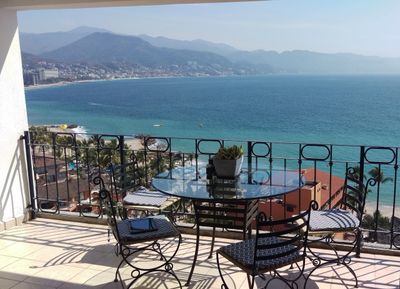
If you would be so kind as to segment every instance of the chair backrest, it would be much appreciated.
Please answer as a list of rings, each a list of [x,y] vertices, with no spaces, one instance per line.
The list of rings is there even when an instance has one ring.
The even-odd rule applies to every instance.
[[[311,201],[308,209],[293,217],[279,220],[272,220],[266,216],[265,212],[260,212],[257,217],[257,221],[253,268],[257,269],[257,262],[268,261],[272,263],[276,260],[291,254],[298,252],[303,258],[303,270],[306,254],[310,214],[311,210],[318,210],[318,205],[316,201]],[[268,254],[263,254],[262,251],[267,252],[268,249]],[[274,228],[280,228],[277,230]]]
[[[138,173],[138,163],[135,161],[117,165],[115,164],[110,164],[111,174],[111,194],[115,193],[118,199],[124,197],[127,191],[134,189],[140,185],[140,177]]]
[[[99,195],[104,212],[107,217],[107,222],[117,242],[120,242],[120,235],[117,224],[117,201],[113,199],[112,195],[109,190],[106,189],[105,186],[103,179],[99,176],[98,176],[93,179],[93,183],[98,186],[99,186]]]
[[[196,212],[197,219],[195,223],[199,226],[205,226],[235,230],[239,230],[244,234],[246,229],[251,225],[258,212],[258,200],[254,200],[249,202],[245,201],[231,200],[215,201],[194,201],[194,208]]]
[[[366,197],[371,186],[375,186],[376,182],[377,182],[375,178],[369,178],[365,183],[359,179],[358,175],[353,172],[355,172],[354,168],[348,168],[346,174],[345,183],[343,188],[343,192],[341,200],[335,207],[339,207],[342,209],[349,209],[355,213],[360,221],[361,223],[365,207]]]

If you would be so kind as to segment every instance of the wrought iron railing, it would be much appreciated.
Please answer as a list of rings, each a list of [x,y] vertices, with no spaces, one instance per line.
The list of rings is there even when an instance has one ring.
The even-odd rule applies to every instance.
[[[98,200],[94,197],[96,189],[91,180],[100,173],[108,174],[110,163],[120,164],[134,159],[138,164],[139,183],[148,187],[152,177],[166,170],[179,166],[191,166],[199,173],[220,147],[235,144],[242,145],[244,149],[244,169],[250,172],[263,170],[268,174],[276,169],[294,171],[305,177],[307,184],[297,191],[285,195],[281,198],[263,200],[260,209],[274,215],[286,216],[301,211],[306,203],[311,199],[316,199],[321,207],[330,208],[340,199],[345,173],[349,167],[353,167],[358,179],[365,179],[369,176],[374,176],[379,181],[372,191],[368,192],[366,210],[362,226],[365,231],[366,241],[383,243],[392,248],[400,249],[400,198],[398,192],[398,184],[399,148],[371,146],[259,141],[251,141],[144,136],[139,140],[131,136],[96,134],[80,134],[56,132],[34,129],[24,135],[26,146],[30,184],[31,204],[34,210],[54,214],[72,214],[93,218],[102,218],[102,210]],[[136,148],[130,145],[134,139],[136,143]],[[117,201],[120,196],[114,196]]]

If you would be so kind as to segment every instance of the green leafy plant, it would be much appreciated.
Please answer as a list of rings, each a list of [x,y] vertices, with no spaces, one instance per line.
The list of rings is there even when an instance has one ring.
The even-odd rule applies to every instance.
[[[215,153],[214,159],[219,160],[234,160],[238,159],[243,156],[244,151],[243,150],[242,146],[232,145],[234,146],[228,147],[220,147],[220,148],[216,154]]]

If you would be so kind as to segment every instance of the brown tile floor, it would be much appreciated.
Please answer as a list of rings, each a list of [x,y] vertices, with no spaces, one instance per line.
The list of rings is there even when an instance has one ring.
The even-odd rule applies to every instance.
[[[113,254],[114,249],[113,242],[107,242],[106,226],[60,221],[40,218],[27,224],[0,233],[0,289],[34,289],[57,288],[67,289],[82,288],[121,288],[121,283],[113,283],[115,269],[120,259]],[[400,258],[390,256],[363,254],[361,259],[356,259],[352,265],[359,277],[359,288],[377,289],[382,288],[400,288]],[[201,244],[199,260],[189,289],[220,289],[221,283],[217,269],[215,257],[207,260],[210,239],[204,237]],[[351,274],[339,266],[320,268],[312,277],[306,288],[353,288],[354,281]],[[174,268],[179,278],[184,282],[187,277],[191,264],[195,241],[194,236],[184,235],[182,244],[178,254],[174,260]],[[136,288],[177,288],[177,282],[163,274],[153,274],[140,279]],[[225,261],[223,265],[230,288],[248,288],[245,275]],[[130,277],[128,268],[123,268],[122,273],[124,280],[129,281]],[[227,244],[233,241],[222,239],[217,239],[216,247]],[[271,283],[270,288],[286,288],[280,283]],[[258,280],[258,287],[262,287],[262,281]],[[307,264],[308,271],[312,265]]]

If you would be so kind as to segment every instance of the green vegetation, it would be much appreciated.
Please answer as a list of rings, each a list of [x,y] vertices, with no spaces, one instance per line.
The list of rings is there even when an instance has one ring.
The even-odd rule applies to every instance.
[[[384,174],[380,168],[378,167],[373,167],[368,173],[370,176],[374,178],[377,182],[378,183],[382,183],[392,182],[393,180],[393,178],[384,176]]]
[[[363,228],[370,229],[374,229],[375,227],[375,222],[377,222],[377,228],[386,230],[390,230],[391,228],[391,222],[389,217],[383,216],[379,210],[376,210],[373,215],[367,214],[364,216],[362,224]]]
[[[362,222],[362,226],[364,229],[373,230],[377,229],[380,230],[391,230],[391,221],[389,217],[383,216],[379,209],[372,214],[364,214]],[[375,166],[367,172],[369,176],[364,175],[364,181],[371,177],[376,180],[377,184],[381,183],[381,184],[394,181],[392,177],[386,177],[380,167]],[[360,178],[360,166],[355,166],[352,170],[351,175],[354,179],[359,180]],[[367,193],[371,193],[371,189],[368,189]]]
[[[31,138],[31,142],[35,155],[39,157],[43,156],[52,157],[55,155],[56,159],[66,163],[72,162],[76,164],[80,177],[93,176],[99,172],[108,172],[110,164],[120,165],[121,161],[121,153],[117,138],[105,139],[96,134],[86,138],[76,135],[74,140],[73,134],[59,134],[49,131],[45,126],[33,126],[30,128]],[[170,158],[169,153],[155,152],[147,152],[147,154],[142,150],[134,151],[125,143],[123,149],[125,163],[135,163],[135,166],[129,167],[127,172],[137,179],[137,184],[146,185],[146,175],[148,181],[155,175],[169,168],[170,162]],[[179,154],[172,156],[174,160],[178,160]],[[155,143],[155,139],[151,139],[151,144]],[[143,142],[145,137],[151,137],[143,135]]]
[[[234,160],[238,159],[243,156],[243,150],[242,146],[232,145],[234,146],[228,147],[221,147],[218,151],[214,157],[214,159],[219,160]]]
[[[362,227],[366,229],[370,229],[372,230],[377,229],[381,229],[390,230],[391,226],[391,221],[389,217],[383,216],[379,210],[378,208],[373,214],[374,215],[369,214],[365,214],[362,221]],[[383,172],[379,167],[375,167],[368,171],[369,176],[374,178],[376,180],[377,184],[380,183],[384,184],[383,183],[391,182],[394,180],[390,177],[386,177]],[[371,191],[369,189],[369,191],[367,193]]]

